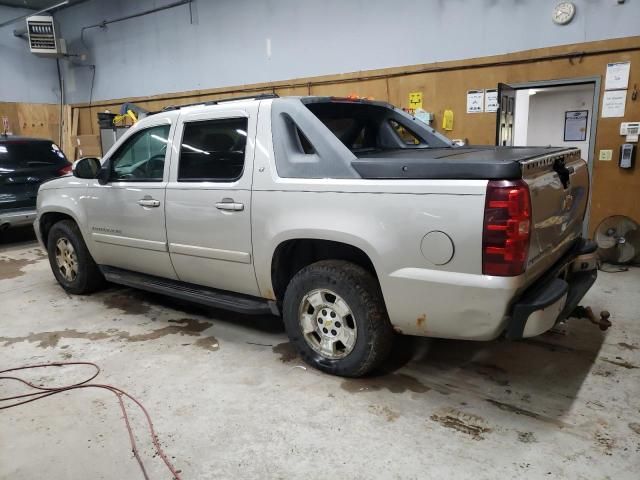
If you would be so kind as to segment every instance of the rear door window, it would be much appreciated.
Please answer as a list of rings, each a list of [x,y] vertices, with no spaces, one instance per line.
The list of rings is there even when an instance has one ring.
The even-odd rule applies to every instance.
[[[238,180],[242,175],[244,168],[248,122],[248,118],[232,118],[198,121],[185,123],[180,152],[178,175],[178,182],[232,182]]]
[[[65,163],[67,163],[66,158],[61,150],[54,143],[45,141],[10,141],[12,142],[0,143],[0,168],[10,169],[19,168],[33,168],[53,166]]]

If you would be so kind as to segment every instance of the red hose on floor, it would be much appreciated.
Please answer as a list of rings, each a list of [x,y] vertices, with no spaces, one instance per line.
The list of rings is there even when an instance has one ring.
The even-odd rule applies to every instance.
[[[140,456],[122,397],[126,397],[135,403],[145,415],[155,450],[173,476],[175,480],[181,480],[180,473],[171,463],[159,443],[150,415],[140,401],[121,389],[110,385],[89,383],[99,375],[101,369],[93,362],[56,362],[18,367],[4,370],[0,370],[0,380],[11,380],[19,382],[38,391],[9,397],[0,397],[0,410],[8,409],[22,405],[54,395],[73,390],[85,388],[95,388],[108,390],[116,395],[119,403],[128,432],[132,451],[141,469],[145,480],[150,480]],[[79,383],[58,387],[41,387],[33,384],[17,376],[5,376],[6,373],[23,370],[50,367],[62,367],[68,365],[86,365],[95,368],[95,373],[90,377]],[[7,405],[1,404],[12,400],[21,400]]]

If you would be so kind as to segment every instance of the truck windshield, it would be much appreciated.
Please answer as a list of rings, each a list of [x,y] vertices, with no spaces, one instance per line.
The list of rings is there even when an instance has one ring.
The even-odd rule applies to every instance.
[[[65,156],[62,152],[56,145],[49,141],[16,140],[5,142],[0,142],[0,167],[5,169],[24,168],[54,165],[61,163],[66,162]]]
[[[366,151],[413,148],[446,147],[451,146],[451,142],[428,126],[384,104],[364,103],[344,101],[306,102],[306,107],[348,148],[355,153]]]

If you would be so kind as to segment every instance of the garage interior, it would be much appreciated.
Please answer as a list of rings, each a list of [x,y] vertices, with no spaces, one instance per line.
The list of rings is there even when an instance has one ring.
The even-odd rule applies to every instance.
[[[344,97],[388,102],[416,116],[450,139],[465,145],[548,146],[579,147],[592,177],[582,235],[595,239],[603,253],[597,281],[581,302],[595,313],[610,312],[611,328],[573,317],[540,336],[517,341],[503,339],[481,342],[396,335],[389,360],[365,378],[343,378],[323,373],[301,361],[278,316],[239,314],[116,285],[89,296],[68,294],[54,280],[46,253],[29,225],[0,230],[0,478],[339,478],[636,478],[640,462],[640,234],[640,183],[636,155],[640,117],[640,3],[633,0],[524,0],[361,2],[154,0],[0,0],[0,58],[4,67],[0,84],[0,140],[15,136],[45,138],[57,144],[71,162],[84,157],[100,157],[143,116],[169,107],[256,95]],[[56,31],[54,52],[33,54],[27,22],[33,15],[50,17]],[[98,388],[76,388],[8,409],[22,395],[34,393],[26,384],[5,377],[19,377],[38,387],[75,385],[94,375],[93,363],[99,367]],[[629,235],[604,246],[597,239],[611,236],[623,221]],[[11,371],[20,367],[62,362],[82,364]],[[556,15],[568,3],[574,8],[569,18]],[[624,72],[616,85],[612,78],[614,70]],[[631,155],[628,165],[622,157],[627,145]]]

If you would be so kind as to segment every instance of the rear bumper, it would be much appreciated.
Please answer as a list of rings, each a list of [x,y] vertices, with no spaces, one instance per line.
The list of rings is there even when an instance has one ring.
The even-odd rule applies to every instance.
[[[37,215],[36,208],[30,209],[13,210],[5,211],[0,211],[0,229],[29,225],[33,223]]]
[[[511,317],[506,330],[506,338],[511,339],[518,339],[538,335],[550,329],[558,322],[568,317],[594,283],[597,277],[597,266],[595,262],[595,253],[598,245],[591,241],[581,240],[571,250],[544,275],[525,291],[512,306]]]

